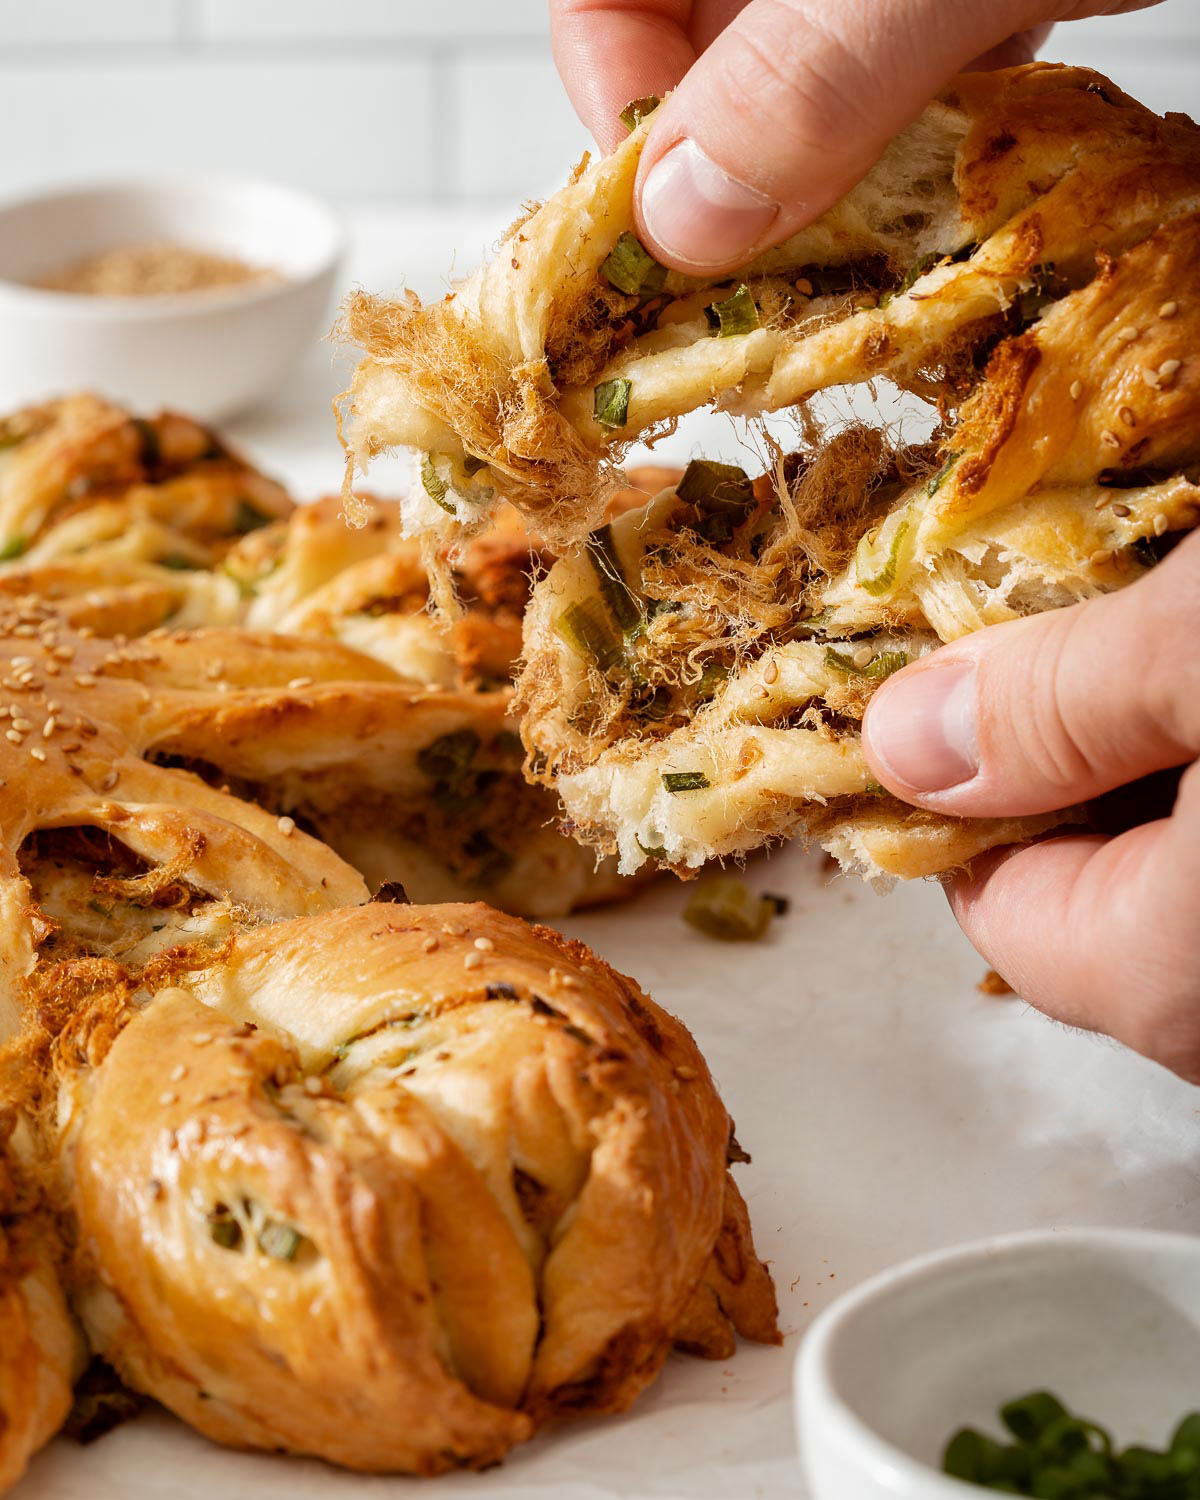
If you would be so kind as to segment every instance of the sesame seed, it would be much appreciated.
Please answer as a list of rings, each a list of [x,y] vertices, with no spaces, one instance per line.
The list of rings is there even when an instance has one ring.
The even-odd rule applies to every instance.
[[[34,727],[31,721],[23,717],[18,717],[14,716],[12,722],[12,728],[22,733],[27,733]]]
[[[191,1040],[194,1046],[202,1046],[211,1043],[214,1039],[213,1035],[208,1033],[194,1034]]]
[[[1111,496],[1107,493],[1101,493],[1094,502],[1094,509],[1100,511],[1110,504],[1111,500]]]
[[[11,658],[11,664],[14,669],[26,669],[34,665],[32,657],[20,655]]]
[[[14,730],[10,729],[6,731],[6,739],[13,744],[18,745],[22,744],[23,736]]]
[[[807,278],[801,277],[794,281],[794,288],[803,295],[808,296],[813,296],[813,283]]]
[[[159,1105],[166,1107],[172,1105],[177,1102],[178,1097],[177,1094],[171,1091],[166,1091],[159,1096]]]
[[[1099,549],[1090,556],[1089,561],[1090,565],[1095,568],[1100,568],[1106,566],[1111,563],[1113,555],[1112,551],[1108,549]]]
[[[65,662],[70,662],[74,656],[74,648],[66,645],[57,645],[52,648],[52,655],[59,660]]]
[[[40,762],[45,762],[47,758],[45,750],[40,746],[34,745],[30,750],[31,757]]]
[[[465,935],[465,928],[458,924],[451,922],[444,923],[442,929],[444,934],[453,937],[460,937]]]
[[[311,1096],[315,1096],[320,1095],[323,1091],[323,1086],[321,1080],[315,1076],[307,1076],[304,1081],[304,1091]]]
[[[440,945],[438,938],[433,935],[429,935],[423,940],[422,947],[424,952],[429,953],[436,952]]]
[[[1158,369],[1159,376],[1163,379],[1169,379],[1176,374],[1181,367],[1182,361],[1177,358],[1169,358],[1161,363]]]
[[[52,677],[58,677],[61,673],[61,667],[56,661],[48,660],[44,665],[44,669],[47,674]]]
[[[1131,325],[1127,325],[1118,330],[1116,337],[1120,342],[1127,343],[1133,341],[1138,337],[1139,330]]]
[[[97,682],[97,678],[93,675],[89,673],[75,674],[74,681],[79,688],[89,688],[95,686]]]
[[[33,625],[25,624],[18,624],[12,628],[12,634],[17,637],[24,638],[33,638],[36,634],[36,630]]]
[[[1156,536],[1161,536],[1165,534],[1169,527],[1168,517],[1165,513],[1159,512],[1153,518],[1153,528]]]
[[[304,689],[313,685],[313,678],[302,676],[291,679],[288,683],[289,689],[296,690]]]
[[[182,1080],[185,1076],[187,1071],[186,1066],[182,1063],[178,1063],[169,1075],[170,1081],[175,1082]]]
[[[42,732],[43,737],[47,739],[51,738],[57,726],[57,718],[51,713],[43,723]]]
[[[479,937],[474,940],[474,947],[481,952],[486,952],[494,950],[495,944],[489,937]]]
[[[563,987],[569,989],[576,989],[580,988],[580,981],[577,976],[570,974],[562,974],[560,982]]]
[[[468,953],[464,958],[464,968],[468,970],[474,970],[480,967],[484,961],[481,953],[473,951]]]
[[[72,754],[78,752],[82,747],[80,741],[74,740],[61,745],[62,750],[64,754]]]
[[[1115,448],[1119,448],[1121,445],[1119,437],[1111,430],[1105,429],[1100,433],[1100,441],[1102,445]]]
[[[286,815],[278,817],[277,824],[279,832],[285,836],[289,836],[296,830],[296,824],[294,819]]]
[[[698,1075],[696,1070],[687,1065],[677,1065],[674,1070],[675,1077],[683,1081],[690,1081],[695,1079]]]
[[[1177,301],[1172,299],[1164,302],[1160,307],[1158,311],[1159,318],[1169,319],[1175,316],[1178,311],[1179,305]]]
[[[107,773],[99,784],[100,790],[106,792],[111,790],[115,787],[119,780],[119,772],[114,769]]]
[[[1161,388],[1161,379],[1158,370],[1150,366],[1144,366],[1141,371],[1141,376],[1144,383],[1153,389],[1157,390]]]
[[[873,648],[868,645],[863,645],[856,649],[852,654],[851,660],[856,667],[865,667],[872,661],[874,654]]]
[[[1132,428],[1136,426],[1137,422],[1136,414],[1129,406],[1122,406],[1118,414],[1121,421],[1126,425]]]
[[[1115,503],[1111,508],[1114,515],[1123,518],[1127,517],[1131,514],[1131,510],[1128,505],[1121,503]]]
[[[1070,395],[1073,400],[1078,400],[1081,395],[1083,390],[1083,386],[1081,381],[1077,379],[1072,382],[1070,389]]]
[[[778,662],[773,659],[767,663],[763,673],[764,681],[768,684],[774,684],[778,678],[779,674]]]
[[[56,715],[61,712],[62,705],[56,701],[48,700],[46,704],[46,710],[48,714]]]

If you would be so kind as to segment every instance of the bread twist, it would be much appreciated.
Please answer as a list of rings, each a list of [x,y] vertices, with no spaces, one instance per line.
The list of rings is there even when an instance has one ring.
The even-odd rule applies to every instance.
[[[4,909],[0,1029],[11,1038],[7,1087],[38,1142],[38,1175],[59,1214],[67,1284],[93,1351],[207,1435],[236,1445],[308,1452],[354,1468],[425,1473],[491,1463],[553,1413],[623,1409],[655,1374],[673,1343],[725,1357],[737,1330],[776,1340],[774,1292],[752,1249],[744,1207],[727,1172],[732,1125],[686,1030],[581,946],[478,905],[420,907],[368,901],[361,877],[317,839],[184,769],[149,764],[149,749],[231,756],[245,772],[330,773],[324,726],[338,721],[363,781],[386,762],[388,698],[408,691],[376,663],[377,683],[321,680],[335,644],[252,638],[217,690],[188,637],[112,646],[71,636],[47,608],[0,617],[0,682],[15,685],[24,708],[0,742],[0,901]],[[60,1324],[33,1339],[60,1387],[4,1452],[12,1472],[62,1413]],[[314,684],[302,694],[275,685],[299,655]],[[25,1368],[7,1343],[0,1359],[0,1391]]]

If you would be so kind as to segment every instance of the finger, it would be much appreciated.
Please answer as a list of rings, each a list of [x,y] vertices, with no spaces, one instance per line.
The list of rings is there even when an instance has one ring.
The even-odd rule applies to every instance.
[[[875,694],[864,717],[863,748],[878,780],[901,798],[928,808],[964,816],[1017,816],[1067,807],[1150,773],[1192,761],[1200,749],[1200,575],[1199,534],[1180,544],[1153,572],[1126,590],[1080,605],[985,629],[951,644],[889,678]]]
[[[980,71],[1017,66],[1031,62],[1054,28],[1047,24],[1014,34],[974,59],[964,67],[963,71]]]
[[[982,857],[947,886],[955,917],[974,946],[1026,1001],[1067,1024],[1108,1034],[1192,1080],[1200,1082],[1200,999],[1194,914],[1200,894],[1200,783],[1188,772],[1173,817],[1133,829],[1113,840],[1089,835],[1063,837]]]
[[[578,114],[604,151],[612,150],[628,133],[619,115],[629,102],[650,95],[664,95],[678,84],[697,56],[686,32],[692,6],[689,0],[556,0],[551,0],[551,26],[555,61],[568,94]]]
[[[778,242],[825,210],[866,172],[893,134],[915,117],[950,75],[1021,27],[1031,6],[1018,0],[982,5],[936,0],[854,0],[751,0],[699,59],[664,107],[647,143],[639,172],[640,236],[661,260],[680,269],[706,273],[732,268],[766,245]]]

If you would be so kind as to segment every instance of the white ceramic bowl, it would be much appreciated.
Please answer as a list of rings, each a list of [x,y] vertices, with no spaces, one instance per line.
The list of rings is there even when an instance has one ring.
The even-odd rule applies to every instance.
[[[1036,1389],[1050,1389],[1073,1412],[1107,1426],[1118,1444],[1164,1445],[1177,1419],[1200,1406],[1200,1238],[1147,1231],[1068,1230],[1005,1236],[918,1259],[886,1272],[839,1299],[814,1322],[797,1355],[796,1409],[801,1458],[815,1500],[967,1500],[987,1492],[939,1473],[941,1453],[948,1438],[964,1424],[1003,1437],[996,1413],[1002,1403]]]
[[[85,387],[142,409],[172,406],[205,420],[223,419],[268,395],[325,331],[344,240],[339,220],[321,201],[277,184],[230,177],[206,176],[62,190],[0,204],[0,411]],[[73,294],[32,288],[28,281],[90,255],[122,245],[167,240],[277,269],[282,279],[177,295],[117,297]]]

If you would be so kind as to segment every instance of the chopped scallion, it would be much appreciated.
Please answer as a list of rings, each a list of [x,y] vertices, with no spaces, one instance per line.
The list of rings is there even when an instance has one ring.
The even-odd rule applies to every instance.
[[[883,568],[875,575],[868,577],[858,577],[858,584],[864,591],[873,596],[878,596],[888,592],[895,580],[898,568],[900,547],[908,530],[908,522],[904,521],[898,526],[893,537],[887,560]]]
[[[632,384],[628,379],[617,377],[598,384],[594,390],[594,420],[601,425],[615,430],[626,425]]]
[[[437,472],[431,454],[422,455],[420,469],[423,489],[432,501],[452,516],[457,514],[454,504],[448,497],[449,485]]]
[[[234,518],[234,530],[243,535],[255,531],[270,523],[273,518],[247,499],[241,498],[237,501]]]
[[[644,615],[640,602],[630,589],[623,574],[617,553],[611,526],[606,524],[591,534],[585,544],[587,554],[599,581],[601,594],[624,634],[628,636],[636,633],[644,623]]]
[[[712,303],[706,310],[706,316],[715,334],[720,338],[745,334],[755,330],[760,326],[759,313],[753,297],[746,285],[742,284],[728,299]]]
[[[621,112],[619,117],[630,132],[637,128],[645,117],[654,111],[661,101],[659,96],[649,95],[630,101]]]
[[[240,1248],[243,1240],[243,1232],[239,1221],[225,1204],[216,1204],[206,1217],[210,1235],[214,1243],[223,1249],[236,1250]]]
[[[707,789],[711,784],[705,774],[700,771],[685,771],[681,772],[666,772],[661,774],[661,779],[666,791],[671,794]]]
[[[23,555],[28,548],[30,542],[23,536],[18,535],[10,538],[0,545],[0,561],[6,561],[13,560]]]
[[[284,1222],[268,1219],[262,1226],[257,1235],[257,1246],[262,1253],[276,1260],[291,1261],[295,1258],[306,1238],[294,1227]]]
[[[600,267],[601,273],[615,288],[628,295],[642,295],[658,293],[666,279],[666,268],[656,261],[645,249],[635,235],[627,231],[622,233],[608,256]]]
[[[958,451],[951,451],[946,457],[941,467],[926,484],[925,491],[927,496],[932,497],[940,488],[961,455]]]
[[[603,672],[611,671],[622,663],[624,656],[621,640],[611,625],[606,613],[598,600],[584,599],[568,605],[555,622],[555,630],[570,647]]]
[[[741,879],[727,876],[717,876],[699,880],[684,909],[683,916],[687,923],[710,936],[723,941],[744,941],[757,940],[763,936],[776,910],[774,900],[754,894]]]
[[[737,466],[706,460],[693,460],[688,465],[676,488],[678,500],[707,512],[724,511],[741,514],[754,504],[753,484],[743,469]]]
[[[882,680],[906,665],[909,659],[906,653],[897,651],[880,652],[863,665],[858,665],[851,656],[837,651],[832,647],[827,647],[824,656],[825,664],[846,675],[858,675],[878,680]]]

